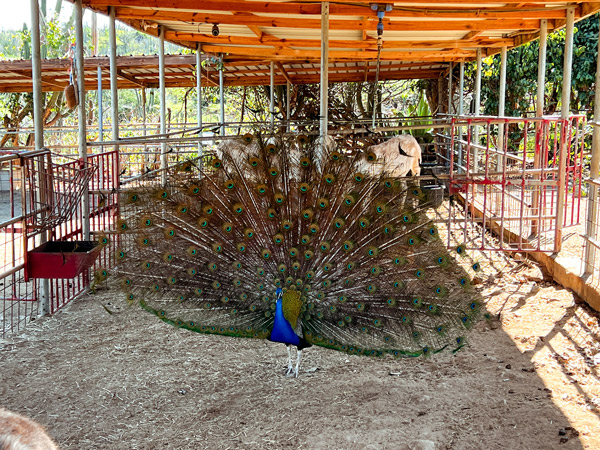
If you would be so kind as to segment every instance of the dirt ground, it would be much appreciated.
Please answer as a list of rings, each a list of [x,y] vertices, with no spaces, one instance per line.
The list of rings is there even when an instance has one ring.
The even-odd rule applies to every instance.
[[[313,347],[306,351],[298,380],[284,377],[287,353],[284,345],[261,341],[198,335],[174,328],[137,309],[122,309],[110,299],[116,293],[104,292],[80,298],[53,317],[36,320],[19,336],[0,342],[0,404],[43,423],[62,449],[327,449],[600,449],[600,329],[598,317],[569,292],[546,280],[536,265],[499,258],[490,260],[481,287],[493,320],[481,323],[469,336],[470,346],[453,356],[410,360],[370,359]],[[114,312],[110,316],[102,303]]]

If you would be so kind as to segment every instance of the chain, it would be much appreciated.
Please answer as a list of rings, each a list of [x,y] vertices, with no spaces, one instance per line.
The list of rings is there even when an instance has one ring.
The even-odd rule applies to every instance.
[[[376,70],[376,74],[374,84],[375,88],[374,91],[373,108],[372,123],[372,127],[375,128],[376,124],[376,117],[378,101],[378,88],[377,90],[379,80],[380,64],[380,58],[382,47],[382,37],[378,35],[377,44],[377,55]]]

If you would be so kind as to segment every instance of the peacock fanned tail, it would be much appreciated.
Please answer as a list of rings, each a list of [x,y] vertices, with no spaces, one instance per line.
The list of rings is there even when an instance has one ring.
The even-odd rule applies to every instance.
[[[469,275],[446,249],[431,218],[432,204],[426,191],[401,179],[386,177],[385,163],[371,153],[352,155],[336,150],[324,150],[322,156],[306,136],[265,140],[258,134],[224,145],[205,169],[198,160],[188,161],[169,169],[167,185],[146,184],[123,191],[121,216],[118,225],[115,279],[125,291],[128,303],[137,303],[167,323],[196,332],[240,337],[269,338],[276,308],[276,287],[298,291],[301,301],[297,327],[308,343],[354,354],[408,356],[428,355],[446,348],[455,351],[465,345],[465,332],[478,316],[481,305],[470,285]]]

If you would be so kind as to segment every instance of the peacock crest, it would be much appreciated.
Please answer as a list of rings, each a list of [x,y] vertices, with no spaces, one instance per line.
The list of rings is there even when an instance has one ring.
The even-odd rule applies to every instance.
[[[322,148],[306,136],[277,135],[267,138],[259,133],[225,143],[209,161],[191,160],[170,168],[164,186],[149,182],[122,191],[122,207],[116,237],[118,244],[113,278],[124,289],[128,303],[137,303],[166,322],[195,332],[253,338],[271,338],[281,300],[281,315],[303,342],[355,354],[378,356],[389,354],[397,357],[427,355],[446,349],[456,351],[465,345],[465,333],[478,316],[481,304],[470,285],[469,270],[464,270],[441,240],[431,212],[435,209],[427,190],[402,178],[389,177],[385,162],[372,152],[351,153],[334,148]]]

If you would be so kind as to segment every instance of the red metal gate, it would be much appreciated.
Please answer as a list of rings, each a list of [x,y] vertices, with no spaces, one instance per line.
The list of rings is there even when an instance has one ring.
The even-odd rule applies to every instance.
[[[462,233],[467,248],[484,250],[560,252],[564,227],[577,226],[584,201],[582,194],[582,162],[585,143],[585,117],[572,116],[567,119],[554,118],[532,119],[508,118],[453,118],[447,157],[449,164],[449,187],[452,198],[459,202],[451,202],[451,209],[458,203],[466,207],[464,213],[450,210],[448,229],[456,236]],[[482,232],[475,236],[466,232],[473,224],[492,231],[501,239],[490,239],[490,235]]]

